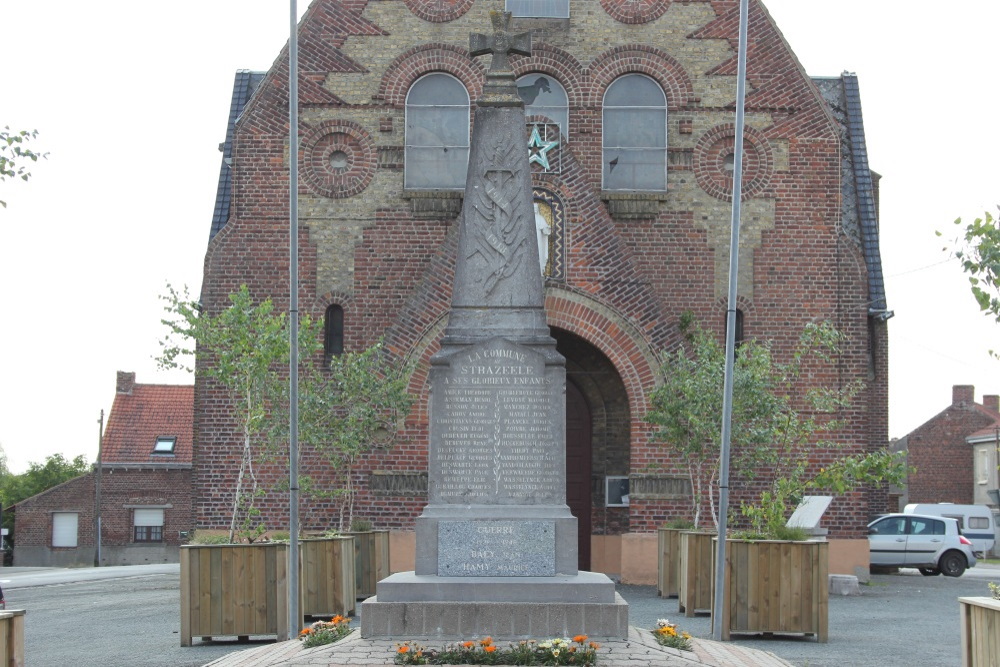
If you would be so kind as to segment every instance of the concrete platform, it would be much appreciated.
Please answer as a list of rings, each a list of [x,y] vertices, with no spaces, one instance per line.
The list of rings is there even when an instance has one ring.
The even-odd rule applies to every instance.
[[[411,572],[396,573],[378,582],[376,593],[378,599],[383,602],[414,601],[440,602],[451,601],[467,602],[488,600],[492,602],[566,602],[615,603],[615,584],[605,574],[582,571],[575,575],[562,575],[539,577],[508,577],[501,579],[494,577],[446,577],[431,575],[418,575]]]
[[[698,639],[693,640],[694,651],[687,652],[663,647],[657,644],[650,631],[631,627],[627,639],[602,642],[598,654],[598,667],[638,667],[642,665],[654,665],[666,667],[694,667],[699,665],[713,667],[792,667],[790,663],[768,652],[731,644]],[[310,649],[302,649],[300,641],[294,640],[236,652],[208,663],[205,667],[354,667],[360,665],[393,665],[397,642],[408,638],[370,640],[362,638],[357,631],[337,643]]]

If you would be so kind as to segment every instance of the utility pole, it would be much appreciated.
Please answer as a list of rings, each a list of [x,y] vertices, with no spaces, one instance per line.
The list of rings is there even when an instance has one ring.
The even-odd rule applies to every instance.
[[[721,641],[723,632],[722,625],[724,594],[727,522],[729,503],[729,474],[732,412],[734,380],[735,343],[741,210],[745,91],[748,23],[748,0],[740,0],[737,88],[734,147],[734,169],[731,223],[731,233],[726,336],[726,350],[719,478],[719,516],[716,555],[714,603],[712,621],[712,640]]]
[[[290,295],[289,309],[290,331],[290,365],[289,369],[290,397],[289,492],[290,531],[289,566],[289,616],[292,631],[296,632],[302,621],[299,605],[299,527],[298,432],[298,350],[299,309],[298,286],[299,278],[298,255],[298,208],[297,203],[299,142],[298,137],[298,57],[297,22],[297,0],[290,0],[289,77],[289,144],[290,190],[289,196],[290,212],[290,237],[289,241],[290,259]]]
[[[101,490],[102,468],[103,429],[104,413],[102,408],[98,422],[99,426],[98,451],[95,467],[95,538],[96,544],[94,560],[94,567],[99,567],[101,563],[101,515],[102,497]]]

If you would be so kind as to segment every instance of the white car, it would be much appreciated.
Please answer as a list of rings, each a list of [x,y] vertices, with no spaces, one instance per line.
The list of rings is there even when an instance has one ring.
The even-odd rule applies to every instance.
[[[924,576],[934,576],[940,574],[953,577],[961,576],[965,570],[977,565],[971,541],[961,534],[957,521],[951,518],[912,514],[888,514],[868,523],[871,567],[916,567]]]

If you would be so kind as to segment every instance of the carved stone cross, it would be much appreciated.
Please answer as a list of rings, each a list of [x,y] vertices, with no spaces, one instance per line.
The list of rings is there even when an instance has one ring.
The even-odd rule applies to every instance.
[[[477,104],[489,106],[524,106],[517,93],[515,79],[507,57],[510,53],[527,56],[531,54],[531,33],[510,34],[509,30],[511,13],[492,10],[490,14],[493,31],[492,36],[475,33],[470,35],[470,56],[476,57],[492,53],[492,60],[487,74],[482,97]]]

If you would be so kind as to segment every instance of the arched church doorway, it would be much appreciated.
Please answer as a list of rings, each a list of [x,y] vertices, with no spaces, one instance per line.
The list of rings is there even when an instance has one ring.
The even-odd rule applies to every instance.
[[[557,350],[566,358],[567,380],[566,440],[567,452],[567,503],[578,520],[579,546],[579,568],[585,570],[591,569],[593,536],[626,534],[629,530],[628,505],[607,506],[605,495],[607,477],[628,477],[630,449],[630,410],[624,384],[613,364],[598,348],[577,335],[554,327],[551,332],[557,343]]]

